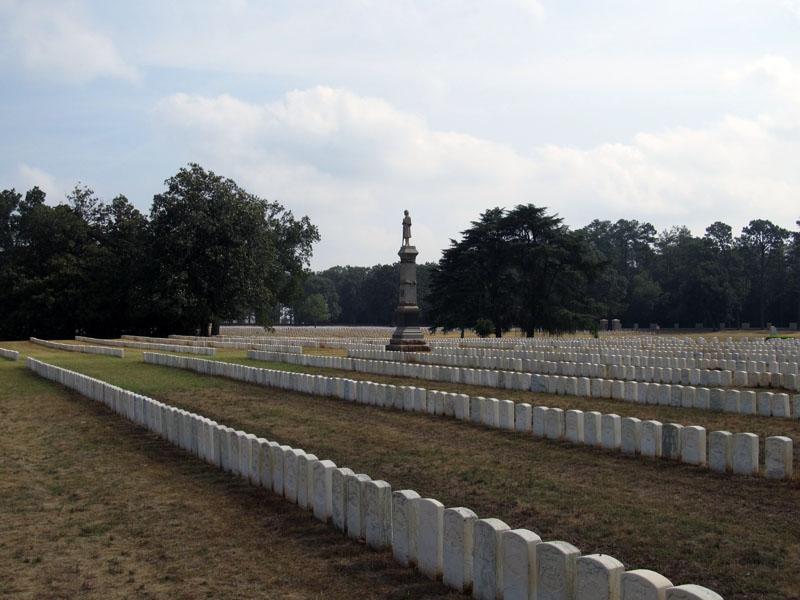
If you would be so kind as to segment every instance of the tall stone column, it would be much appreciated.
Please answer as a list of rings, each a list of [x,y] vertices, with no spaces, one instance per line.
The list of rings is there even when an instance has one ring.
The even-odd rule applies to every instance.
[[[395,322],[396,328],[385,350],[394,351],[429,352],[430,348],[425,342],[422,331],[419,326],[419,309],[417,302],[416,258],[419,251],[411,244],[410,239],[411,220],[406,210],[403,222],[403,243],[398,253],[400,260],[400,273],[399,302],[395,314]]]

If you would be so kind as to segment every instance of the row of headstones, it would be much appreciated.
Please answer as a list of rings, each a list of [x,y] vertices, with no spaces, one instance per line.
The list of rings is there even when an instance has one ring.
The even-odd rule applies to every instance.
[[[13,361],[17,361],[19,357],[19,352],[14,350],[0,348],[0,357]]]
[[[143,341],[153,341],[156,339],[161,340],[165,343],[177,343],[183,345],[189,345],[204,346],[227,349],[251,349],[272,350],[291,353],[302,353],[303,349],[302,344],[285,341],[271,340],[267,338],[263,338],[259,341],[253,341],[246,338],[228,339],[223,339],[184,335],[171,334],[166,338],[151,338]],[[122,339],[128,339],[134,336],[123,335]]]
[[[348,349],[348,357],[372,360],[382,360],[400,362],[411,362],[467,368],[492,369],[504,369],[530,373],[629,380],[636,381],[674,384],[732,387],[770,387],[796,390],[800,379],[797,375],[763,372],[736,371],[692,368],[642,367],[596,363],[551,361],[496,357],[464,357],[439,354],[409,353],[390,351]]]
[[[97,346],[81,344],[69,344],[56,342],[30,337],[29,340],[32,343],[53,349],[73,352],[77,352],[102,355],[123,358],[124,356],[124,350],[117,348],[112,348],[101,346]]]
[[[796,367],[800,358],[799,354],[783,355],[779,358],[777,353],[766,354],[760,353],[758,360],[746,358],[741,352],[710,352],[663,351],[653,352],[645,350],[638,350],[622,353],[619,349],[594,351],[590,352],[584,351],[554,349],[546,350],[505,350],[498,348],[469,348],[439,347],[434,345],[430,354],[440,354],[475,357],[524,358],[573,362],[588,362],[612,365],[628,365],[638,367],[665,367],[719,369],[750,371],[767,371],[785,373],[797,373]]]
[[[294,448],[225,427],[207,419],[169,407],[159,414],[166,427],[155,424],[156,432],[166,431],[166,437],[211,463],[269,489],[301,507],[312,511],[317,519],[331,523],[351,538],[364,539],[369,546],[379,549],[390,547],[396,560],[404,566],[415,565],[423,574],[461,592],[472,590],[474,598],[497,599],[560,598],[580,600],[637,600],[650,597],[677,600],[714,600],[722,597],[706,588],[694,585],[673,586],[669,580],[653,571],[637,570],[626,572],[622,563],[607,555],[582,556],[576,547],[564,541],[544,542],[535,533],[525,529],[512,529],[500,519],[481,519],[466,507],[447,508],[436,500],[422,497],[413,490],[392,491],[388,482],[373,480],[368,476]],[[214,372],[213,361],[146,353],[145,360],[159,364],[174,363],[201,372]],[[228,365],[250,382],[258,376],[246,372],[254,368],[219,362]],[[179,431],[192,431],[201,441],[186,440]]]
[[[547,407],[496,399],[417,388],[251,367],[229,363],[146,353],[144,357],[146,362],[192,370],[207,375],[218,375],[271,387],[336,398],[359,403],[414,412],[424,412],[501,429],[532,433],[535,437],[568,441],[651,458],[666,458],[697,466],[707,467],[714,471],[756,476],[760,474],[759,438],[756,434],[715,431],[708,435],[704,427],[647,421],[632,417]],[[766,438],[764,476],[776,479],[790,479],[793,475],[793,440],[785,435]]]
[[[273,343],[256,344],[251,342],[233,341],[224,341],[213,338],[192,336],[175,336],[171,335],[166,338],[161,337],[139,336],[126,334],[120,337],[124,340],[152,343],[167,344],[198,347],[208,347],[226,349],[256,349],[271,350],[290,353],[302,353],[302,346],[284,343],[281,344]]]
[[[720,343],[718,339],[707,342],[701,338],[697,340],[686,339],[671,336],[660,338],[636,338],[630,339],[622,338],[593,340],[574,338],[563,338],[556,340],[551,338],[533,339],[506,338],[498,339],[481,339],[473,338],[461,340],[449,340],[435,339],[437,346],[455,346],[467,348],[488,348],[526,350],[543,349],[619,349],[628,351],[647,350],[651,352],[664,351],[672,352],[681,351],[692,351],[715,352],[721,351],[760,352],[782,352],[797,353],[799,348],[798,339],[782,340],[771,339],[767,341],[731,341]]]
[[[410,363],[311,355],[296,355],[257,351],[249,351],[247,356],[251,359],[323,368],[331,368],[389,376],[396,376],[505,389],[512,389],[551,394],[621,400],[630,402],[765,416],[800,418],[800,394],[792,397],[785,393],[760,392],[678,385],[579,377],[535,374],[507,371],[474,369]]]
[[[617,352],[598,352],[594,353],[582,352],[509,350],[505,351],[498,349],[483,349],[476,351],[472,349],[434,347],[430,354],[435,355],[456,356],[462,359],[479,359],[483,358],[506,359],[514,358],[563,362],[583,362],[610,365],[618,365],[644,367],[697,368],[776,372],[794,374],[798,373],[798,357],[794,357],[792,361],[784,360],[748,360],[739,357],[737,352],[721,356],[710,357],[703,353],[660,353],[656,355],[641,352],[621,354]]]
[[[146,350],[158,350],[170,352],[177,352],[202,355],[215,356],[217,351],[213,348],[202,347],[196,346],[187,346],[176,344],[166,344],[147,342],[142,342],[131,340],[120,340],[92,338],[84,336],[75,336],[76,340],[84,342],[96,343],[120,348],[129,347],[127,348]]]

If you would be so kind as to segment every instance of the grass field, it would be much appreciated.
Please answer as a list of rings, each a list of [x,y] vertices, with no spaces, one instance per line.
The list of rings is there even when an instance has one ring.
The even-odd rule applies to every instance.
[[[285,392],[140,363],[141,352],[127,351],[125,359],[53,351],[28,344],[2,344],[202,414],[226,424],[297,447],[391,483],[395,489],[410,488],[452,506],[466,505],[485,517],[497,516],[513,527],[528,527],[547,539],[565,539],[585,551],[612,554],[631,568],[651,568],[679,583],[694,582],[717,590],[727,599],[800,599],[800,483],[718,475],[677,463],[634,458],[441,419]],[[386,555],[367,552],[297,510],[186,457],[96,405],[26,374],[18,363],[1,363],[4,455],[2,479],[2,587],[24,597],[122,596],[221,597],[321,597],[368,597],[372,585],[375,597],[435,597],[445,590],[393,565]],[[680,410],[673,419],[685,424],[727,423],[732,430],[796,432],[798,425],[791,421]],[[667,409],[607,401],[619,415],[626,406],[643,418],[645,409],[665,421]],[[569,398],[569,405],[576,407],[611,411],[601,403]],[[535,402],[555,407],[563,397],[537,395]],[[522,393],[494,390],[483,394],[509,398]],[[220,358],[242,360],[243,353],[222,352]]]

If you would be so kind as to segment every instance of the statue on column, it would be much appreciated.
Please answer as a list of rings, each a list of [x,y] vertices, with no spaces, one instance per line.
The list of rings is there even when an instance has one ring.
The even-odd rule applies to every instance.
[[[411,225],[412,223],[409,215],[409,211],[405,209],[404,214],[404,218],[402,222],[403,228],[403,246],[410,246],[411,230]]]
[[[404,210],[403,229],[403,242],[398,254],[400,258],[399,273],[399,299],[397,308],[395,312],[395,321],[396,327],[385,350],[391,351],[418,352],[430,352],[430,347],[426,344],[423,333],[418,322],[420,309],[417,304],[417,292],[416,259],[418,251],[411,243],[411,221],[408,210]]]

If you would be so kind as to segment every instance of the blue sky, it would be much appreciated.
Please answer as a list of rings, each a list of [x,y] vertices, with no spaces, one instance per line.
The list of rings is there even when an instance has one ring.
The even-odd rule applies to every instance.
[[[400,239],[402,209],[410,209],[421,260],[436,260],[440,250],[484,208],[530,202],[548,206],[577,228],[596,218],[649,220],[660,229],[682,223],[698,233],[718,218],[738,228],[753,218],[769,218],[788,228],[800,217],[800,0],[740,0],[689,2],[499,0],[491,3],[466,1],[218,2],[120,2],[0,0],[0,185],[23,190],[39,184],[55,203],[79,180],[107,199],[122,192],[145,212],[166,178],[190,160],[233,178],[250,191],[285,204],[297,214],[308,214],[324,238],[315,251],[313,267],[393,261]]]

